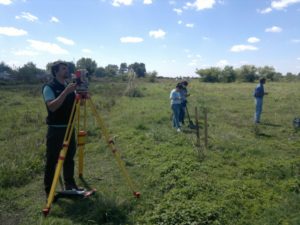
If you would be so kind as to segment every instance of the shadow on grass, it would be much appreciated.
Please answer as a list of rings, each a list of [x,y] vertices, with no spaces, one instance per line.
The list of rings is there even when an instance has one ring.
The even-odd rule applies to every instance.
[[[279,124],[275,124],[268,122],[262,122],[261,125],[275,127],[281,127],[283,126]]]
[[[270,138],[274,136],[261,132],[259,126],[257,125],[255,125],[253,129],[254,133],[256,137],[263,137]]]
[[[71,198],[67,199],[60,199],[55,203],[60,209],[56,216],[59,217],[63,216],[71,220],[75,224],[131,224],[127,216],[133,208],[132,203],[121,199],[116,196],[108,195],[110,196],[104,196],[103,193],[96,191],[94,194],[86,198],[78,197]],[[88,183],[82,178],[80,178],[82,183],[86,189],[90,190],[92,189]]]
[[[259,137],[263,137],[270,138],[274,136],[264,133],[259,133],[255,135]]]
[[[63,199],[59,200],[56,204],[61,209],[57,216],[59,217],[63,216],[71,220],[75,224],[131,224],[128,220],[127,216],[132,209],[131,205],[130,205],[125,202],[118,202],[114,198],[106,197],[101,194],[96,192],[95,194],[87,198],[67,199]]]

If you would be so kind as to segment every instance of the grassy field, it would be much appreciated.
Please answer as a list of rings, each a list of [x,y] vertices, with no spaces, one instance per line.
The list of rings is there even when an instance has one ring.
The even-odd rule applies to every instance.
[[[270,224],[295,225],[300,223],[300,133],[292,127],[293,118],[300,116],[300,83],[266,83],[265,90],[270,93],[265,99],[262,122],[259,126],[253,126],[254,102],[252,95],[255,84],[236,83],[232,84],[205,84],[193,79],[190,86],[189,110],[193,119],[196,105],[200,110],[200,118],[203,122],[203,107],[208,109],[209,138],[208,149],[203,148],[205,156],[201,161],[198,157],[194,131],[184,128],[182,133],[178,133],[171,127],[169,97],[170,90],[176,85],[176,80],[159,80],[156,84],[138,80],[137,86],[144,97],[132,98],[124,96],[127,82],[93,82],[90,88],[95,103],[115,140],[130,175],[141,195],[141,199],[135,199],[126,184],[110,151],[101,137],[101,132],[89,110],[88,120],[88,138],[85,152],[84,179],[77,179],[80,186],[97,188],[97,194],[84,200],[61,199],[53,205],[48,217],[44,218],[40,212],[45,205],[45,196],[43,190],[43,174],[46,127],[45,123],[46,111],[41,95],[41,86],[1,86],[0,91],[0,152],[1,156],[0,171],[0,224],[31,224],[151,224],[196,224],[234,225]],[[203,130],[201,130],[201,142],[203,145]]]

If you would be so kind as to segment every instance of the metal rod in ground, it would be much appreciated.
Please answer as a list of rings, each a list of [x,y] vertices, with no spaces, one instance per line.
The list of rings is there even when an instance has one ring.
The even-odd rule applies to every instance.
[[[204,108],[204,127],[205,141],[205,147],[207,150],[208,146],[208,128],[207,113],[207,108]]]

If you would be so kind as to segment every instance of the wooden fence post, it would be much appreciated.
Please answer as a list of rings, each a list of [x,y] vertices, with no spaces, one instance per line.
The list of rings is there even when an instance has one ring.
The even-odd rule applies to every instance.
[[[207,108],[204,108],[204,126],[205,140],[205,147],[207,150],[208,146],[208,128],[207,113]]]
[[[195,109],[195,115],[196,131],[196,136],[197,140],[196,138],[196,143],[197,147],[200,147],[200,138],[199,123],[198,110],[196,106]]]

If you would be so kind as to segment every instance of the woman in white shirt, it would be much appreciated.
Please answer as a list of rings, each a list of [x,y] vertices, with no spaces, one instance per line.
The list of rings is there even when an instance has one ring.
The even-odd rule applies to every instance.
[[[173,113],[173,127],[179,132],[181,131],[179,121],[179,117],[181,105],[182,98],[180,92],[181,88],[182,90],[182,86],[179,82],[176,86],[176,88],[171,91],[170,96],[171,102],[171,106]]]

